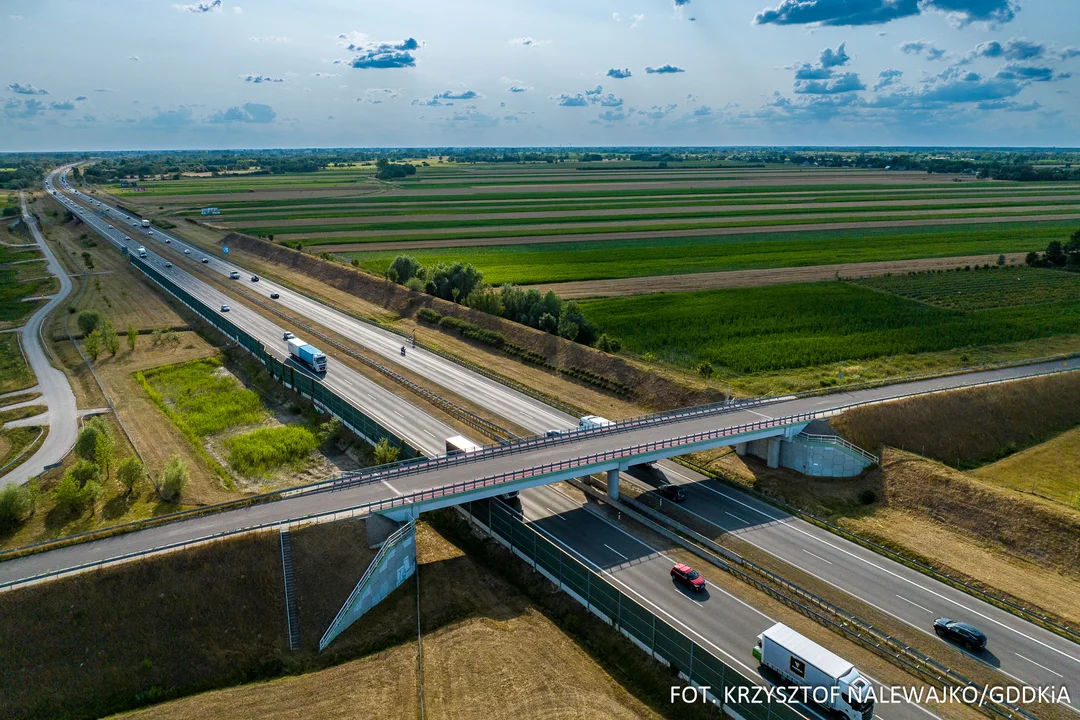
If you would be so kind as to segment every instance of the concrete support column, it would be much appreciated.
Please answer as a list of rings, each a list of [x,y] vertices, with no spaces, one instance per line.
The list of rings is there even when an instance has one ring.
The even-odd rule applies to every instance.
[[[614,502],[619,500],[619,469],[614,469],[607,472],[607,494]]]
[[[370,548],[377,548],[381,546],[389,536],[398,530],[402,523],[389,517],[374,513],[366,517],[365,524]]]
[[[740,442],[735,444],[734,448],[735,452],[738,456],[746,456],[748,449],[748,442]]]
[[[778,468],[780,463],[780,450],[781,438],[777,437],[772,437],[768,439],[767,454],[767,466],[771,468]]]

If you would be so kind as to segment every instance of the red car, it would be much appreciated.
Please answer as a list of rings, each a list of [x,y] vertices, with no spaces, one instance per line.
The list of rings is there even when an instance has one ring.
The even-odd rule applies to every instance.
[[[692,591],[697,592],[705,590],[706,584],[705,580],[698,572],[688,565],[680,563],[671,568],[670,574],[673,580],[685,586]]]

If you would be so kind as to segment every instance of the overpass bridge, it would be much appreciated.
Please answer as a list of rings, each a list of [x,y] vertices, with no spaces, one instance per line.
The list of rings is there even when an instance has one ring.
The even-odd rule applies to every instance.
[[[5,556],[27,553],[28,548],[0,553],[0,591],[78,571],[176,549],[260,529],[378,514],[397,520],[411,519],[423,512],[595,473],[607,473],[611,494],[618,494],[618,472],[630,466],[713,448],[765,440],[782,443],[793,439],[810,421],[830,417],[851,408],[925,394],[1080,369],[1080,357],[1067,360],[915,381],[908,383],[819,396],[782,398],[665,413],[626,421],[606,427],[574,431],[553,437],[539,437],[487,448],[468,455],[415,460],[265,496],[236,509],[225,506],[160,518],[154,526],[52,549],[47,543],[38,551],[5,560]]]

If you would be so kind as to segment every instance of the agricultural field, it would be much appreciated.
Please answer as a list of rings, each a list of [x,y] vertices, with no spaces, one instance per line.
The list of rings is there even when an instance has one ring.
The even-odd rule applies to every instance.
[[[581,303],[587,317],[605,332],[618,337],[631,352],[689,368],[706,361],[729,373],[754,373],[884,357],[1018,342],[1077,333],[1080,311],[1074,280],[1043,279],[1056,271],[1025,269],[1020,276],[1030,281],[994,305],[987,300],[995,283],[1013,289],[1018,270],[998,268],[868,280],[859,284],[844,282],[798,284],[680,294],[657,294],[626,298],[606,298]],[[877,283],[902,283],[891,288],[938,298],[959,292],[984,297],[963,310],[938,306],[867,287]]]

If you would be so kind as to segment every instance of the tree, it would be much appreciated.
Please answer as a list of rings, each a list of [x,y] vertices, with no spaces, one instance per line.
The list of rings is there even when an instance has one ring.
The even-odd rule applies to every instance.
[[[697,367],[698,374],[704,379],[707,384],[714,372],[713,366],[708,362],[701,362]]]
[[[102,350],[103,341],[102,336],[99,330],[95,330],[87,335],[84,341],[84,351],[92,362],[96,361]]]
[[[63,510],[72,511],[80,509],[84,506],[85,502],[83,490],[79,485],[69,474],[65,474],[52,493],[54,501],[57,507]]]
[[[1028,252],[1025,258],[1025,262],[1028,266],[1035,267],[1040,264],[1040,255],[1036,252],[1032,251]]]
[[[86,460],[79,460],[76,464],[69,468],[65,473],[65,477],[70,477],[77,483],[80,488],[84,487],[89,483],[96,483],[100,484],[101,476],[101,470],[94,462]]]
[[[106,431],[98,433],[95,444],[95,461],[104,473],[106,481],[110,478],[113,459],[114,444],[113,439],[110,433]]]
[[[596,343],[596,348],[602,351],[614,354],[619,352],[621,349],[621,341],[608,335],[606,334],[601,334]]]
[[[101,314],[96,311],[83,311],[78,314],[76,321],[81,332],[84,336],[88,336],[92,332],[100,327],[103,321]]]
[[[129,457],[119,464],[117,471],[117,477],[127,494],[131,494],[136,486],[145,475],[145,471],[144,467],[137,457]]]
[[[1002,266],[1006,265],[1007,259],[1006,261],[1006,256],[1004,254],[1000,254],[997,259],[997,264],[998,266]]]
[[[11,484],[4,487],[0,492],[0,527],[8,527],[20,524],[33,512],[34,500],[34,495],[31,483],[23,485]]]
[[[77,436],[74,448],[75,452],[81,459],[93,462],[96,457],[98,436],[101,432],[101,425],[92,419],[80,431]]]
[[[118,334],[111,324],[106,321],[101,330],[103,338],[103,344],[105,349],[109,352],[110,356],[115,357],[120,347],[120,342]]]
[[[415,277],[422,277],[424,269],[420,262],[411,256],[403,255],[398,255],[391,263],[386,273],[386,277],[393,282],[404,285],[411,279]]]
[[[399,448],[390,444],[388,438],[383,437],[374,447],[373,454],[375,465],[382,465],[395,462],[398,458],[400,452]]]
[[[178,455],[173,455],[167,462],[161,474],[157,489],[160,497],[167,502],[177,502],[189,480],[189,473],[185,464]]]
[[[133,352],[136,348],[138,335],[138,331],[134,323],[129,323],[126,334],[128,347]]]
[[[1067,257],[1061,242],[1057,240],[1053,240],[1048,245],[1045,254],[1045,259],[1049,264],[1060,267],[1066,264]]]

